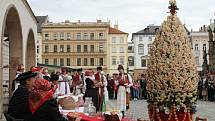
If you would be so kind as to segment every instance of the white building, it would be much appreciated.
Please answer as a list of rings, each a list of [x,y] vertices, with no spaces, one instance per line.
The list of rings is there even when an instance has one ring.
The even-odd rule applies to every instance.
[[[36,61],[35,54],[36,56],[35,45],[35,41],[37,37],[37,21],[35,16],[26,0],[1,0],[0,3],[0,58],[0,111],[0,118],[1,118],[3,111],[3,104],[6,105],[8,104],[8,100],[3,100],[7,98],[8,98],[8,92],[12,92],[9,90],[11,89],[12,81],[15,77],[16,69],[19,64],[23,64],[25,65],[25,69],[28,70],[32,66],[36,66]],[[9,87],[10,89],[7,88]]]
[[[209,45],[208,40],[209,42],[209,36],[206,28],[205,26],[203,27],[198,31],[191,31],[191,37],[192,47],[195,55],[195,59],[197,67],[198,72],[199,71],[202,71],[202,65],[204,60],[203,59],[204,50],[206,50],[207,54],[208,54]],[[209,56],[206,57],[209,58]],[[208,63],[209,65],[209,60]]]
[[[159,29],[159,26],[149,25],[144,29],[135,33],[132,34],[132,41],[134,45],[134,78],[136,79],[140,78],[141,74],[145,73],[147,68],[147,61],[149,58],[149,52],[152,44],[155,38],[156,31]]]
[[[43,24],[48,22],[49,18],[48,19],[48,15],[46,16],[36,16],[38,22],[37,29],[37,36],[36,47],[37,51],[36,49],[37,53],[36,57],[37,59],[37,63],[40,63],[41,65],[42,61],[42,28],[41,28]]]

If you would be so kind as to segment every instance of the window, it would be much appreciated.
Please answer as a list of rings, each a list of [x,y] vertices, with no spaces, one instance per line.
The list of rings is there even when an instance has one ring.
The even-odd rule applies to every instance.
[[[206,51],[206,44],[203,44],[203,51]]]
[[[140,54],[144,54],[144,45],[143,44],[139,44],[138,47],[138,53]]]
[[[141,61],[141,65],[142,67],[146,67],[146,59],[143,59],[142,57]]]
[[[54,40],[57,40],[58,38],[58,34],[56,33],[54,33]]]
[[[124,38],[122,37],[120,37],[120,43],[124,43]]]
[[[100,58],[99,61],[99,66],[103,66],[103,58]]]
[[[60,52],[64,52],[64,45],[60,45]]]
[[[54,45],[54,52],[57,52],[57,45]]]
[[[46,33],[45,36],[45,40],[49,40],[49,34]]]
[[[37,55],[39,52],[39,45],[37,45]]]
[[[84,33],[84,38],[82,39],[87,40],[88,38],[88,33]]]
[[[67,33],[67,40],[71,40],[71,33]]]
[[[90,52],[94,52],[94,45],[90,45]]]
[[[69,45],[67,45],[67,52],[71,52],[71,46]]]
[[[47,45],[45,45],[45,53],[48,53],[49,51],[49,46]]]
[[[198,44],[195,44],[195,51],[198,51],[199,49]]]
[[[152,44],[148,44],[148,52],[149,54],[152,48]]]
[[[90,33],[90,39],[93,40],[94,40],[94,33]]]
[[[150,35],[149,37],[149,41],[152,41],[152,37]]]
[[[60,35],[60,40],[64,40],[64,33],[61,32]]]
[[[103,44],[100,44],[99,47],[99,52],[104,52]]]
[[[93,66],[94,66],[94,58],[90,58],[90,65]]]
[[[88,66],[88,58],[84,58],[84,66]]]
[[[197,56],[195,57],[196,65],[197,65],[201,64],[199,62],[199,57]]]
[[[49,64],[49,60],[47,59],[45,59],[45,64],[48,65]]]
[[[67,58],[67,66],[71,66],[70,63],[70,58]]]
[[[117,64],[116,59],[116,57],[112,57],[112,65],[116,65]]]
[[[112,53],[116,53],[117,52],[116,47],[112,47]]]
[[[124,47],[120,47],[120,53],[124,53]]]
[[[77,52],[80,53],[81,53],[81,45],[77,45]]]
[[[77,58],[77,66],[81,66],[81,58]]]
[[[143,41],[143,37],[141,35],[139,38],[139,41]]]
[[[99,39],[104,39],[104,33],[99,33]]]
[[[57,58],[54,58],[53,60],[53,64],[56,65],[57,65]]]
[[[60,58],[60,66],[64,66],[64,59],[62,58]]]
[[[88,52],[88,46],[86,45],[84,45],[84,52]]]
[[[134,57],[130,56],[129,58],[128,56],[128,60],[129,66],[134,66]]]
[[[81,33],[77,33],[77,40],[81,40]]]
[[[128,46],[128,50],[131,51],[133,51],[133,46]]]
[[[124,65],[124,57],[120,57],[120,64]]]
[[[116,37],[112,37],[112,43],[116,43]]]

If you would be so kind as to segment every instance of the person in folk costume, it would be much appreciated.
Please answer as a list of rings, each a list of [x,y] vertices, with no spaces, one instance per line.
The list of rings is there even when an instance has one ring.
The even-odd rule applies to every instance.
[[[59,77],[59,85],[58,89],[59,91],[59,95],[65,95],[70,94],[70,84],[72,80],[72,77],[68,75],[67,69],[63,68],[62,71],[61,75]]]
[[[130,93],[130,87],[134,85],[133,84],[131,76],[129,74],[125,74],[124,71],[124,67],[121,65],[118,66],[119,75],[118,77],[119,85],[117,97],[117,105],[119,106],[118,108],[122,113],[124,118],[125,114],[126,109],[129,109]]]
[[[85,71],[85,73],[84,82],[86,90],[85,92],[84,99],[87,97],[92,97],[92,101],[94,105],[94,107],[95,105],[97,112],[99,108],[98,103],[98,97],[96,85],[97,83],[95,80],[94,74],[93,74],[92,70],[89,70]]]
[[[48,80],[42,79],[37,79],[35,82],[34,86],[33,86],[32,90],[29,91],[29,98],[28,102],[29,104],[29,108],[32,114],[31,120],[27,120],[30,121],[68,121],[67,119],[63,117],[59,110],[57,100],[54,98],[53,97],[54,91],[52,87],[50,82]]]
[[[59,75],[55,74],[51,74],[50,80],[53,91],[54,89],[54,93],[53,97],[56,98],[57,98],[59,94],[59,90],[58,89],[59,85],[58,81],[59,79]]]
[[[114,99],[117,99],[118,87],[119,87],[118,74],[116,73],[113,74],[114,88]]]
[[[28,101],[29,95],[29,91],[33,86],[35,82],[36,78],[38,74],[31,71],[27,71],[29,72],[25,72],[19,75],[16,79],[20,84],[13,94],[9,101],[8,110],[7,114],[8,114],[13,117],[17,119],[24,119],[26,121],[31,121],[30,118],[32,114],[31,113],[29,109]]]
[[[95,75],[95,79],[97,84],[96,85],[97,89],[97,93],[99,96],[99,101],[98,103],[99,107],[99,111],[102,111],[102,107],[103,103],[104,99],[103,101],[105,95],[103,94],[106,94],[107,98],[106,97],[106,101],[108,97],[107,87],[106,89],[107,84],[107,80],[103,72],[102,71],[102,67],[97,67],[97,73]]]
[[[25,65],[21,64],[17,66],[17,72],[16,70],[15,80],[13,80],[12,87],[12,91],[16,90],[20,84],[20,83],[16,81],[16,79],[20,74],[24,73],[24,66]]]
[[[73,81],[72,82],[71,88],[73,88],[71,90],[73,91],[71,92],[75,94],[73,95],[77,95],[82,93],[83,86],[83,82],[81,77],[77,71],[78,70],[74,70],[74,75],[72,77]]]

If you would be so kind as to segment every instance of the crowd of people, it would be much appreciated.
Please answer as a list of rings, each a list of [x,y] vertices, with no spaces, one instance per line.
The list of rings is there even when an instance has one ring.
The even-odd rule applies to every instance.
[[[111,76],[103,71],[102,67],[97,67],[97,71],[95,73],[93,70],[89,69],[83,72],[78,72],[75,70],[70,74],[66,68],[62,68],[61,71],[51,72],[50,74],[48,68],[38,67],[34,67],[30,68],[30,71],[25,72],[23,63],[18,66],[14,81],[12,90],[13,94],[10,100],[7,114],[17,119],[25,119],[25,121],[46,121],[50,120],[55,121],[67,121],[67,119],[61,115],[58,106],[57,100],[59,96],[72,95],[77,95],[82,94],[84,99],[87,97],[91,97],[97,112],[103,112],[104,110],[103,103],[107,103],[111,99],[117,99],[117,109],[120,110],[123,116],[125,115],[127,109],[129,109],[130,103],[131,100],[146,99],[146,81],[143,74],[140,80],[133,81],[132,76],[124,72],[124,67],[121,65],[118,66],[118,72],[117,72]]]
[[[198,87],[198,91],[199,99],[205,101],[215,101],[215,75],[207,74],[205,75],[200,78],[199,77]]]

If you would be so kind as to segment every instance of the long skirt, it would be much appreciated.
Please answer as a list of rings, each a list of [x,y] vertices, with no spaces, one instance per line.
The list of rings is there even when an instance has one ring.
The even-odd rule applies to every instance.
[[[68,82],[59,82],[59,87],[58,88],[59,94],[64,95],[70,94],[70,87]]]
[[[118,110],[122,111],[126,111],[126,90],[125,86],[119,86],[117,96],[117,102]]]

